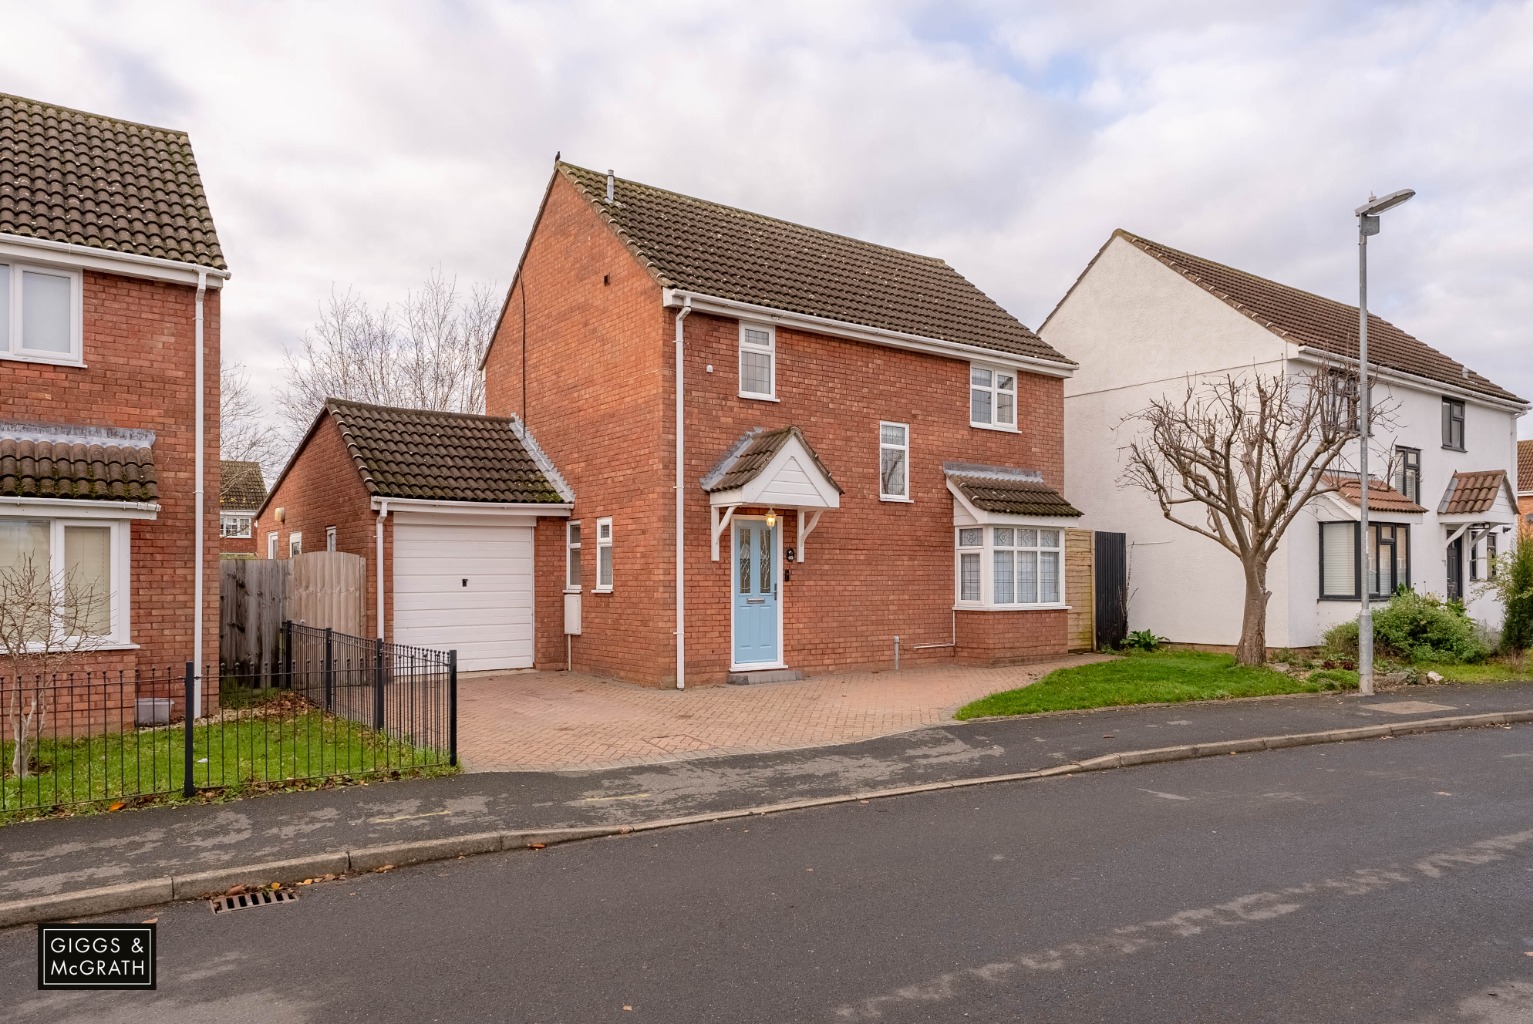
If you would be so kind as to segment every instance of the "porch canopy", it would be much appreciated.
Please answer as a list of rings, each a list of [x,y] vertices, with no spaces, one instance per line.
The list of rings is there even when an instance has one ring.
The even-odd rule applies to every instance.
[[[816,527],[824,510],[839,508],[842,491],[796,425],[772,429],[756,428],[742,436],[701,483],[711,500],[711,559],[720,560],[720,541],[736,510],[747,505],[797,511],[796,561],[805,561],[805,542]]]
[[[947,486],[954,499],[954,523],[959,526],[984,525],[1032,525],[1059,518],[1078,518],[1082,515],[1062,494],[1045,484],[1041,473],[1033,470],[954,462],[944,463]]]
[[[1438,505],[1438,518],[1447,530],[1446,544],[1466,535],[1469,545],[1476,545],[1488,534],[1496,532],[1510,533],[1515,525],[1518,513],[1516,500],[1507,472],[1502,470],[1454,472]]]

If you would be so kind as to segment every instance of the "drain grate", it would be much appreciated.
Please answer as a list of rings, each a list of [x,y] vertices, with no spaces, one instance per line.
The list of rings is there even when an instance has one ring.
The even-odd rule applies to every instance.
[[[298,897],[296,893],[285,890],[261,890],[254,892],[219,897],[210,901],[212,912],[219,913],[282,904],[296,901]]]

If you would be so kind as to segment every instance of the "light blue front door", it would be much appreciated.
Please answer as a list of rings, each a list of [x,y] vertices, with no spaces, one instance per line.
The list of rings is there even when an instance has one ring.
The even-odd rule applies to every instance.
[[[778,629],[778,595],[776,583],[774,532],[763,520],[736,521],[734,529],[733,576],[732,597],[734,604],[734,661],[736,665],[778,663],[780,659]]]

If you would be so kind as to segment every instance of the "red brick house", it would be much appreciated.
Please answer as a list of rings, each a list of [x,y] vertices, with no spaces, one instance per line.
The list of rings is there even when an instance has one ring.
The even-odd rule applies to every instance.
[[[902,663],[990,663],[1055,655],[1067,650],[1062,538],[1077,513],[1063,497],[1063,382],[1075,366],[941,260],[884,247],[557,163],[483,364],[488,414],[517,417],[536,437],[575,496],[568,518],[536,521],[536,661],[663,685],[743,681],[846,666],[890,666],[899,650]]]
[[[377,635],[401,644],[457,650],[459,667],[465,671],[532,666],[534,637],[534,528],[540,517],[566,518],[572,497],[567,486],[516,419],[395,408],[331,399],[321,409],[258,512],[254,531],[260,557],[280,559],[318,550],[349,552],[367,560],[366,609]]]
[[[93,627],[96,647],[78,667],[95,671],[178,671],[184,661],[217,662],[218,522],[219,297],[228,273],[186,134],[0,94],[0,571],[30,562],[86,579],[105,597]]]
[[[1517,496],[1519,513],[1522,518],[1523,531],[1533,536],[1533,440],[1519,440],[1517,453],[1518,473]]]
[[[254,527],[256,513],[264,502],[267,492],[260,464],[256,461],[223,459],[220,464],[220,555],[224,558],[252,558],[257,554]]]

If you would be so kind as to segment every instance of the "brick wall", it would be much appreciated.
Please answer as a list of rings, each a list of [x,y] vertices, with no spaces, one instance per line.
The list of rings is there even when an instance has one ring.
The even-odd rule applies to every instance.
[[[327,527],[336,527],[336,550],[362,556],[366,561],[365,636],[376,632],[376,515],[371,508],[371,499],[334,419],[326,414],[303,443],[273,491],[255,528],[256,557],[266,557],[269,534],[277,535],[277,558],[288,559],[290,538],[300,532],[303,551],[325,551]],[[385,520],[385,574],[392,574],[392,517]],[[392,601],[386,585],[385,638],[392,636]],[[277,509],[283,509],[284,521],[277,522]]]
[[[140,646],[135,653],[99,652],[83,659],[82,668],[93,670],[178,667],[193,655],[195,288],[88,271],[83,274],[83,368],[10,361],[0,364],[0,419],[20,421],[151,430],[161,509],[155,521],[134,521],[131,526],[131,640]],[[218,650],[219,472],[219,291],[208,289],[205,299],[205,405],[207,416],[204,454],[204,660],[216,664]]]

